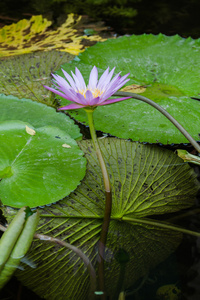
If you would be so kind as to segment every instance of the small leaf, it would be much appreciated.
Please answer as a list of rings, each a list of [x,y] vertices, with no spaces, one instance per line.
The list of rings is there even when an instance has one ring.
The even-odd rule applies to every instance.
[[[71,148],[71,146],[67,144],[63,144],[62,147],[67,148]]]
[[[180,149],[176,150],[176,151],[179,157],[183,159],[185,163],[186,162],[193,163],[199,165],[200,165],[200,157],[199,157],[195,155],[193,155],[189,153],[185,150],[181,150]]]
[[[36,131],[26,125],[25,128],[26,128],[26,132],[30,135],[35,135],[36,133]]]
[[[144,93],[146,89],[145,87],[140,85],[134,84],[132,84],[132,85],[124,87],[125,88],[121,89],[121,91],[134,93],[141,94],[139,93]]]

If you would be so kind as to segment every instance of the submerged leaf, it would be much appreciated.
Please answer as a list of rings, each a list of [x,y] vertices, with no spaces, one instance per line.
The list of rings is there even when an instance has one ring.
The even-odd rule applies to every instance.
[[[105,257],[105,281],[108,294],[112,300],[120,284],[126,289],[142,276],[148,273],[150,269],[166,258],[170,253],[174,251],[181,241],[181,234],[170,230],[153,226],[149,219],[145,218],[146,224],[141,223],[143,218],[154,214],[162,214],[174,212],[192,205],[198,186],[195,174],[188,164],[181,164],[181,159],[170,151],[157,147],[116,139],[105,139],[99,140],[111,180],[113,195],[113,203],[111,220],[109,228]],[[79,248],[88,256],[92,263],[96,268],[98,263],[98,243],[101,230],[105,204],[103,182],[99,165],[91,141],[81,141],[79,145],[85,153],[88,161],[86,176],[76,190],[63,200],[54,205],[40,209],[41,217],[39,232],[65,240]],[[27,286],[46,299],[53,300],[62,300],[66,299],[77,300],[86,300],[89,287],[89,276],[83,262],[72,252],[57,245],[51,245],[42,241],[36,241],[29,253],[29,258],[38,266],[35,270],[24,265],[25,271],[17,271],[16,275]],[[4,214],[7,218],[11,218],[15,211],[4,207]],[[134,216],[135,220],[131,224],[126,221],[130,215]],[[125,259],[120,259],[119,254],[123,251],[126,255]]]
[[[199,57],[200,49],[200,39],[194,40],[190,38],[186,39],[179,37],[178,35],[169,37],[161,34],[156,36],[143,34],[139,36],[127,36],[97,44],[75,58],[73,62],[62,66],[62,69],[68,72],[78,67],[85,79],[88,77],[93,65],[97,66],[100,73],[109,66],[111,69],[116,66],[116,72],[123,71],[123,75],[130,72],[128,85],[139,85],[147,89],[141,95],[147,97],[161,105],[165,109],[192,135],[194,139],[199,140],[200,102],[190,98],[193,97],[198,97],[200,92],[200,61]],[[95,116],[95,125],[96,129],[124,139],[130,138],[135,141],[156,143],[160,142],[164,144],[173,143],[184,143],[188,142],[187,140],[170,121],[159,112],[149,105],[138,100],[131,99],[104,107],[100,107],[94,112]],[[82,110],[70,112],[71,116],[81,122],[87,123],[87,118]],[[62,99],[62,105],[67,105],[67,100]],[[64,76],[60,69],[57,73],[61,76]]]

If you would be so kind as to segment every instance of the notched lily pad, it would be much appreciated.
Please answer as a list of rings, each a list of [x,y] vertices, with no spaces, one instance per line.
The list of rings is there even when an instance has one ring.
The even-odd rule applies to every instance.
[[[61,199],[74,190],[83,178],[85,174],[85,160],[83,157],[83,153],[72,138],[63,131],[55,127],[48,126],[37,128],[34,135],[30,135],[26,129],[27,124],[19,121],[6,121],[0,123],[0,142],[1,146],[0,151],[0,199],[3,204],[13,207],[20,207],[25,206],[34,207],[52,203]],[[62,148],[63,143],[70,145],[70,148]]]
[[[170,151],[154,146],[135,143],[123,140],[106,138],[99,140],[106,162],[110,176],[113,194],[113,201],[112,212],[107,241],[105,258],[105,276],[106,288],[109,296],[112,300],[119,287],[119,279],[123,268],[123,283],[125,289],[132,285],[136,280],[148,273],[150,269],[165,259],[168,255],[174,251],[181,241],[180,233],[152,225],[152,215],[159,214],[171,213],[193,205],[198,186],[195,174],[188,164],[182,164],[182,160]],[[68,197],[52,206],[40,209],[41,219],[38,232],[63,239],[81,249],[88,257],[96,269],[98,264],[98,244],[104,213],[105,200],[103,182],[99,165],[91,141],[82,141],[78,143],[84,152],[88,160],[86,175],[80,185]],[[16,272],[17,277],[27,286],[46,299],[51,300],[55,299],[60,300],[68,299],[77,300],[88,300],[89,278],[87,270],[83,262],[72,252],[57,245],[50,245],[42,241],[35,242],[27,256],[38,266],[35,270],[25,266],[25,270]],[[5,215],[9,220],[16,211],[9,208],[3,208]],[[125,265],[119,260],[119,251],[125,252],[128,258]],[[141,223],[144,216],[146,224]]]
[[[75,139],[80,139],[82,135],[80,133],[78,126],[74,124],[74,123],[69,117],[62,113],[57,113],[54,108],[49,107],[43,104],[32,101],[29,99],[19,99],[16,97],[10,96],[0,95],[0,121],[13,120],[19,120],[28,123],[32,125],[36,128],[42,127],[48,125],[57,127],[61,130],[65,131],[68,134]]]
[[[200,102],[193,99],[190,97],[199,97],[200,93],[200,39],[194,40],[190,38],[186,39],[179,37],[178,35],[169,37],[161,34],[156,36],[151,34],[145,35],[124,37],[97,44],[78,56],[72,63],[65,64],[61,67],[68,72],[78,67],[83,74],[84,78],[88,78],[93,65],[97,66],[100,74],[109,66],[111,68],[116,67],[116,73],[122,70],[122,75],[130,72],[130,80],[127,85],[137,85],[145,87],[146,90],[141,94],[158,103],[164,108],[192,135],[195,140],[199,140],[199,136]],[[129,99],[129,100],[103,107],[99,107],[95,112],[95,123],[96,129],[124,139],[130,138],[135,141],[156,143],[160,142],[164,144],[177,143],[188,143],[187,139],[159,112],[149,105],[138,100]],[[81,110],[76,111],[71,111],[70,114],[76,119],[87,124],[87,119]],[[63,76],[60,69],[57,74]],[[66,104],[66,100],[62,100],[62,105]]]

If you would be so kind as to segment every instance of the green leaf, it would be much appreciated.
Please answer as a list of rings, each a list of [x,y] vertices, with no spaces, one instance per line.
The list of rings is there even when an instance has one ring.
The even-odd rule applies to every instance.
[[[111,68],[116,67],[116,73],[122,70],[122,76],[130,71],[130,80],[127,85],[137,84],[147,89],[141,94],[158,103],[164,108],[197,140],[199,140],[199,132],[200,102],[190,98],[195,97],[199,98],[200,64],[199,54],[200,48],[200,39],[196,40],[180,38],[178,35],[170,37],[160,34],[156,36],[144,34],[140,36],[126,36],[113,40],[109,40],[103,43],[98,43],[81,54],[71,63],[63,65],[62,68],[68,72],[78,67],[87,81],[88,77],[93,65],[97,65],[100,75],[108,66]],[[143,142],[150,142],[155,143],[160,142],[164,144],[173,143],[184,143],[189,141],[159,112],[149,105],[138,100],[130,99],[125,101],[114,104],[108,106],[100,107],[95,111],[95,125],[96,129],[113,135],[122,138]],[[82,110],[70,112],[71,116],[78,120],[87,124],[87,120]],[[63,76],[63,73],[59,69],[58,74]],[[63,100],[62,105],[68,102]]]
[[[188,164],[182,164],[180,158],[170,151],[154,146],[135,143],[118,139],[105,138],[99,140],[111,179],[113,198],[112,214],[109,229],[105,257],[105,276],[106,288],[111,300],[119,286],[118,278],[124,278],[123,285],[125,289],[132,285],[136,280],[147,273],[152,268],[174,251],[181,241],[181,233],[152,225],[151,220],[145,217],[155,214],[162,214],[174,212],[192,205],[197,191],[198,185],[195,174]],[[86,176],[76,190],[63,200],[54,205],[40,209],[41,217],[39,232],[62,239],[79,248],[88,256],[92,263],[96,268],[98,263],[98,243],[101,229],[105,203],[103,181],[99,165],[91,141],[82,141],[78,143],[84,152],[88,161]],[[25,271],[17,271],[16,275],[22,282],[41,296],[50,300],[57,299],[86,300],[89,287],[89,276],[83,262],[74,253],[67,249],[40,241],[36,241],[27,257],[37,265],[36,270],[25,266]],[[15,210],[3,207],[4,215],[9,219],[15,214]],[[126,260],[118,259],[121,252],[126,253]],[[125,221],[131,214],[134,218],[134,222]],[[142,223],[144,216],[146,224]]]
[[[0,198],[3,204],[15,207],[21,207],[25,205],[33,207],[52,203],[61,199],[75,189],[85,174],[85,160],[82,156],[83,154],[73,139],[63,131],[55,127],[48,126],[37,128],[35,135],[30,135],[26,130],[26,123],[19,121],[6,121],[0,123],[0,172],[1,176],[0,187]]]
[[[51,73],[55,71],[62,63],[67,62],[73,58],[74,56],[64,52],[54,51],[49,51],[47,52],[40,52],[18,56],[13,57],[4,59],[0,59],[0,93],[16,96],[19,98],[27,98],[41,102],[51,106],[55,106],[54,99],[50,96],[50,92],[42,86],[45,85],[51,85]]]
[[[43,104],[32,101],[28,99],[19,99],[15,97],[11,96],[0,95],[0,110],[1,112],[0,117],[0,121],[13,120],[20,120],[32,124],[36,128],[42,127],[48,125],[57,127],[62,130],[66,132],[74,139],[80,139],[81,137],[80,131],[78,127],[69,117],[62,113],[56,113],[55,109],[54,109]]]

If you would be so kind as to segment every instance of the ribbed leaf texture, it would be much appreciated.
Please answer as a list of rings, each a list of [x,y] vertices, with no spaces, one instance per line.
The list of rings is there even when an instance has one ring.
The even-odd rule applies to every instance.
[[[181,234],[154,226],[148,217],[157,214],[171,213],[189,207],[193,204],[198,187],[195,174],[188,164],[183,164],[180,158],[170,151],[154,146],[141,144],[113,138],[105,138],[99,140],[106,162],[111,181],[113,194],[113,206],[105,257],[105,276],[108,295],[113,299],[119,285],[127,288],[176,249],[181,240]],[[77,189],[66,198],[54,205],[40,209],[41,219],[38,231],[64,240],[79,248],[88,256],[95,267],[97,267],[98,254],[97,249],[102,222],[104,207],[104,198],[103,183],[99,165],[91,141],[86,140],[79,143],[80,147],[85,153],[88,163],[86,176]],[[89,275],[83,262],[72,252],[65,248],[42,241],[35,241],[28,255],[29,260],[37,264],[36,270],[25,266],[25,271],[17,271],[17,275],[22,282],[38,294],[46,299],[65,300],[63,299],[86,300],[89,287]],[[16,211],[8,207],[3,209],[6,217],[11,218]],[[123,263],[122,254],[126,256],[126,263]],[[144,217],[148,224],[143,224]]]

